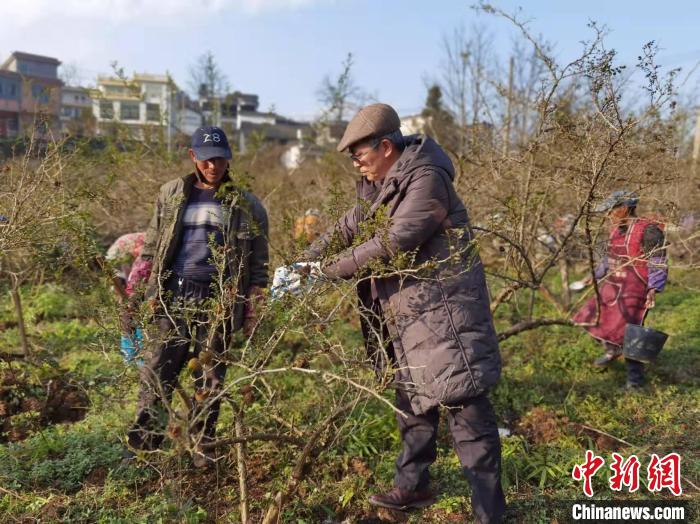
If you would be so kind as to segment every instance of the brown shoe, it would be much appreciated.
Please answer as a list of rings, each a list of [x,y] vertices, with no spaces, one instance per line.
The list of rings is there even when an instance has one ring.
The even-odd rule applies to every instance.
[[[369,497],[369,503],[375,506],[397,510],[403,510],[421,508],[427,507],[435,503],[436,499],[430,491],[409,491],[396,487],[390,491],[382,494],[375,494]]]

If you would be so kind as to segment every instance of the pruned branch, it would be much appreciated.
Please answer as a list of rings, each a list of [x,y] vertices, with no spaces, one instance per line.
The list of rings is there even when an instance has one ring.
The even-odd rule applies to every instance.
[[[541,318],[539,319],[528,320],[516,324],[498,333],[498,340],[501,341],[523,332],[541,327],[555,325],[574,326],[575,324],[570,319],[553,319]]]

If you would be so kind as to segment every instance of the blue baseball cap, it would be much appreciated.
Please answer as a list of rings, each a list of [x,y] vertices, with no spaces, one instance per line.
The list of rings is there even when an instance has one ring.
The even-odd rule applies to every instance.
[[[201,161],[213,158],[220,157],[228,159],[232,159],[232,152],[225,133],[221,128],[214,126],[205,126],[199,128],[193,133],[191,141],[191,147],[194,152],[196,159]]]

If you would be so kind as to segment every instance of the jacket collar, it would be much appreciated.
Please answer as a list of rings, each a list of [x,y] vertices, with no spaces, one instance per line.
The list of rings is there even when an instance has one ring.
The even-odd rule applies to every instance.
[[[382,185],[373,182],[369,182],[366,178],[361,176],[356,183],[356,187],[357,197],[361,199],[369,202],[373,202],[382,189]]]
[[[194,185],[198,178],[196,171],[181,177],[182,191],[185,201],[188,199]],[[229,171],[227,171],[222,180],[222,183],[233,182]],[[233,202],[234,204],[237,199],[234,199]]]
[[[383,204],[390,200],[394,196],[398,189],[399,185],[399,180],[395,177],[391,179],[385,178],[382,185],[376,183],[367,181],[363,176],[357,183],[357,194],[358,198],[370,203],[371,205],[366,217],[372,216],[377,209]]]

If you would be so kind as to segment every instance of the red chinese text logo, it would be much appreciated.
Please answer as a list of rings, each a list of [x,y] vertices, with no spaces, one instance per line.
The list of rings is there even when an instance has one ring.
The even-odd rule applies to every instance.
[[[681,456],[677,453],[670,453],[662,458],[656,454],[652,454],[647,470],[648,491],[654,493],[667,488],[673,495],[678,496],[682,495],[680,468]],[[641,464],[636,455],[632,455],[626,460],[619,453],[613,453],[610,467],[612,474],[609,480],[609,488],[614,491],[622,491],[625,486],[631,494],[639,490],[640,482],[639,475]],[[592,450],[587,450],[584,463],[575,465],[572,471],[573,479],[579,481],[583,480],[583,493],[589,497],[593,497],[592,479],[605,463],[604,459],[594,454]]]
[[[586,450],[586,459],[584,463],[580,465],[575,465],[572,472],[572,477],[576,480],[584,480],[583,492],[589,497],[593,496],[592,484],[591,479],[600,468],[604,465],[605,461],[602,457],[597,456],[590,450]]]
[[[632,455],[628,460],[624,461],[623,457],[617,453],[613,453],[613,462],[610,467],[613,473],[609,480],[610,490],[617,491],[621,491],[623,486],[627,486],[629,492],[633,493],[639,489],[639,475],[640,463],[636,455]]]
[[[670,453],[660,459],[657,454],[652,454],[650,462],[647,469],[648,489],[651,492],[655,492],[660,491],[664,488],[668,488],[674,496],[681,496],[682,490],[680,483],[680,464],[681,458],[679,454],[675,453]]]

